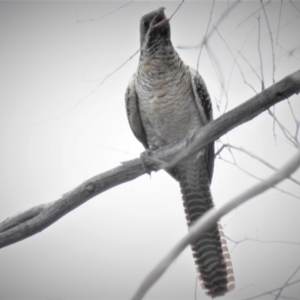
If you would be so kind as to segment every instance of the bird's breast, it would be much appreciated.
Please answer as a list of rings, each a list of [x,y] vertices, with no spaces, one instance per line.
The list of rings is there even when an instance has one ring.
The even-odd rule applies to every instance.
[[[141,71],[136,81],[136,86],[139,102],[140,114],[150,147],[157,148],[185,138],[188,132],[199,127],[200,123],[199,115],[194,98],[190,78],[188,71],[183,68],[178,73],[171,69],[162,70],[158,68],[146,68],[147,72]]]

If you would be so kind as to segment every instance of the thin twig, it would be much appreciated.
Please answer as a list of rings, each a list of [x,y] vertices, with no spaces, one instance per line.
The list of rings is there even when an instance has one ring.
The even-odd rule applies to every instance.
[[[223,160],[223,161],[235,166],[235,167],[249,176],[257,180],[262,182],[263,180],[262,178],[258,177],[251,173],[247,170],[238,165],[235,161],[233,162],[232,162],[221,157],[220,159]],[[283,193],[299,200],[300,200],[300,197],[294,194],[284,190],[275,186],[272,188],[275,189]]]
[[[299,122],[296,117],[294,111],[292,107],[289,99],[287,99],[288,104],[290,109],[291,115],[292,113],[293,119],[294,121],[296,126],[300,125],[299,124]]]
[[[280,288],[276,288],[276,289],[271,290],[255,296],[248,298],[242,300],[251,300],[267,295],[271,294],[279,290],[280,290]],[[298,284],[300,282],[300,278],[299,280],[297,280],[293,282],[286,285],[285,288],[286,288],[295,284]]]
[[[275,82],[275,68],[276,70],[275,61],[275,57],[274,46],[273,37],[271,29],[267,15],[264,5],[262,0],[260,0],[265,17],[269,33],[270,41],[271,45],[272,57],[272,75],[273,85]]]
[[[283,1],[281,0],[280,8],[279,13],[278,23],[277,32],[276,41],[276,45],[277,45],[279,37],[280,27],[281,20],[282,8]]]
[[[95,88],[91,91],[83,98],[66,111],[65,111],[53,118],[48,120],[37,123],[34,125],[39,125],[47,122],[52,121],[59,118],[75,108],[79,105],[89,97],[95,93],[98,89],[104,82],[118,71],[126,64],[136,55],[139,53],[140,49],[137,50],[137,51],[133,53],[130,57],[114,70],[105,76]]]
[[[284,285],[280,288],[278,293],[275,299],[276,300],[278,300],[280,296],[280,295],[283,290],[294,276],[297,274],[300,268],[300,265],[299,265],[292,275],[288,278]]]
[[[249,86],[254,92],[256,95],[257,93],[257,92],[253,86],[249,83],[247,81],[245,78],[244,74],[237,60],[238,60],[238,55],[236,58],[234,55],[228,44],[224,38],[222,36],[217,28],[215,28],[216,31],[220,38],[224,43],[226,47],[231,55],[234,61],[234,65],[236,65],[237,66],[245,84]],[[231,74],[230,75],[228,85],[226,93],[228,93],[229,87],[229,85]],[[225,111],[226,111],[227,106],[228,102],[227,101],[224,112]],[[245,43],[249,35],[248,33],[248,35],[244,42]]]
[[[219,26],[228,15],[241,1],[242,0],[238,0],[231,4],[231,5],[220,17],[216,23],[214,24],[217,29]],[[202,41],[198,44],[194,46],[190,46],[188,47],[180,45],[176,48],[183,49],[189,48],[189,49],[193,48],[197,48],[201,47],[204,42],[204,39],[202,39]],[[206,46],[208,42],[208,41],[211,37],[214,32],[214,31],[213,27],[207,35],[205,41]]]
[[[271,45],[272,61],[272,77],[273,85],[275,82],[275,72],[276,68],[275,61],[275,49],[273,39],[273,37],[270,25],[265,8],[262,0],[260,0],[262,6],[266,21],[269,33],[270,41]],[[275,124],[275,118],[273,122],[273,128],[274,136],[276,139]],[[273,113],[275,116],[275,107],[273,107]],[[279,29],[278,27],[278,31],[279,33]]]
[[[261,7],[259,8],[255,11],[252,13],[246,18],[242,21],[237,24],[237,26],[241,26],[240,25],[248,20],[263,8]],[[272,0],[269,0],[265,3],[263,3],[263,7],[264,6],[268,5],[271,1]]]
[[[262,78],[261,78],[253,67],[247,59],[242,53],[243,52],[238,51],[241,56],[248,65],[259,80],[261,83],[262,86],[263,84]]]
[[[103,19],[112,14],[123,8],[133,2],[135,0],[130,0],[132,1],[129,1],[120,6],[113,10],[99,17],[93,18],[81,19],[76,21],[76,23],[91,22],[99,21],[99,20]]]
[[[288,50],[283,47],[283,46],[278,43],[277,44],[278,46],[292,57],[298,61],[300,61],[300,59],[293,54],[294,52],[297,48],[291,49],[293,50]]]
[[[215,3],[215,0],[213,0],[210,12],[209,19],[207,25],[206,31],[200,47],[199,54],[198,53],[197,65],[196,70],[199,71],[199,67],[200,59],[203,47],[206,43],[207,42],[207,38],[208,32],[212,18],[213,11]]]
[[[285,294],[281,293],[280,298],[280,299],[293,300],[299,300],[299,298],[296,298],[284,295]],[[275,291],[274,291],[269,294],[276,296],[274,295]]]
[[[224,144],[225,147],[228,147],[244,153],[251,157],[252,158],[260,162],[274,171],[277,171],[278,169],[257,155],[241,147],[238,147],[231,144]],[[295,183],[300,186],[300,182],[292,177],[288,177],[289,179]]]
[[[268,112],[274,120],[278,125],[282,131],[286,138],[293,146],[298,147],[297,139],[296,141],[293,136],[285,127],[272,112],[269,108],[268,111]]]
[[[221,154],[221,153],[226,147],[226,146],[224,143],[219,150],[215,153],[215,157],[216,157]]]
[[[219,63],[216,57],[213,53],[208,44],[206,44],[206,49],[212,66],[214,70],[216,76],[218,80],[221,87],[221,92],[220,99],[222,99],[224,94],[225,94],[226,104],[225,102],[225,107],[223,113],[225,112],[229,101],[228,100],[228,95],[225,86],[225,82],[224,75],[222,71]]]
[[[296,5],[291,1],[293,0],[289,0],[289,1],[298,12],[300,13],[300,11]]]
[[[170,21],[177,12],[183,4],[185,0],[182,0],[181,2],[170,17],[169,18]]]
[[[261,83],[262,85],[261,89],[264,90],[265,88],[264,81],[263,68],[263,64],[261,51],[260,42],[261,36],[260,38],[261,33],[260,35],[261,30],[260,25],[260,16],[257,17],[258,23],[258,41],[257,39],[258,45],[258,50],[260,62],[261,78]]]
[[[242,239],[237,241],[227,236],[225,236],[228,240],[237,245],[248,241],[251,242],[255,242],[265,244],[284,244],[300,246],[300,242],[285,241],[277,240],[261,240],[245,237],[247,238]]]

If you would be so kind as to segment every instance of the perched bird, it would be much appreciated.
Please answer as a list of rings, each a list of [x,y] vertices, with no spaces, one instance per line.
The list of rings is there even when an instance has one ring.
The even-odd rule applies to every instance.
[[[126,109],[129,123],[134,134],[146,149],[156,149],[185,138],[212,120],[212,104],[205,83],[197,71],[185,65],[173,47],[170,37],[170,24],[162,7],[143,16],[140,22],[140,56],[138,68],[131,80],[126,92]],[[214,144],[210,143],[204,150],[181,161],[168,171],[180,184],[187,221],[189,227],[209,209],[214,206],[211,194],[210,185],[212,179],[214,163]],[[199,237],[197,241],[191,245],[202,285],[208,295],[212,297],[220,296],[234,288],[234,280],[231,262],[221,225],[217,223]]]

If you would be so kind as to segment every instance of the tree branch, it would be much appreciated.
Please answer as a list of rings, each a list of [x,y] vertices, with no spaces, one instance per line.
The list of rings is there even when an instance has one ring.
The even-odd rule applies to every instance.
[[[226,147],[228,147],[244,153],[268,167],[274,171],[277,171],[278,169],[268,162],[263,159],[257,155],[241,147],[233,146],[235,145],[229,144],[228,143],[223,145]],[[300,186],[300,182],[294,178],[290,176],[288,178],[296,184]]]
[[[137,291],[132,298],[132,300],[137,300],[142,299],[147,292],[162,275],[170,265],[189,244],[193,244],[202,233],[215,223],[223,216],[248,200],[264,192],[280,182],[297,170],[300,164],[300,148],[296,155],[278,171],[262,182],[254,186],[243,193],[239,196],[227,202],[217,209],[214,207],[207,212],[190,227],[188,232],[179,242],[159,263],[149,274],[142,283]]]
[[[140,159],[135,159],[125,162],[120,166],[108,171],[90,178],[74,189],[64,195],[58,200],[47,204],[43,204],[32,208],[7,219],[0,224],[0,248],[7,246],[29,237],[43,230],[74,209],[87,201],[93,197],[113,187],[136,178],[146,173]],[[196,152],[236,127],[250,120],[264,111],[273,105],[291,96],[300,92],[300,70],[283,79],[254,97],[218,118],[196,132],[194,136],[194,140],[187,146],[188,143],[186,139],[172,145],[167,146],[152,152],[152,156],[158,160],[165,160],[176,155],[170,164],[160,165],[159,168],[169,167],[176,164],[179,161],[190,154]],[[157,163],[153,168],[157,167]]]
[[[298,94],[300,91],[300,69],[294,73],[286,77],[260,93],[254,96],[247,101],[211,122],[196,132],[194,136],[194,141],[190,143],[188,147],[186,147],[187,143],[185,139],[179,142],[162,148],[153,152],[154,156],[162,158],[182,152],[165,167],[170,167],[176,164],[191,153],[194,153],[200,150],[210,143],[216,140],[234,128],[244,123],[249,121],[272,106],[294,94]],[[185,147],[186,151],[182,151]]]

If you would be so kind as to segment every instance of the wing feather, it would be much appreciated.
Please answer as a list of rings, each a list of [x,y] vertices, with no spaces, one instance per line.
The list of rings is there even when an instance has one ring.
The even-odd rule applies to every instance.
[[[126,108],[127,115],[130,126],[132,131],[135,136],[143,145],[147,150],[148,146],[147,137],[142,123],[138,104],[138,97],[136,93],[135,84],[135,74],[134,74],[131,79],[127,88],[125,96]]]
[[[203,125],[204,126],[213,119],[212,106],[211,100],[203,78],[200,75],[195,69],[189,67],[189,71],[191,76],[191,81],[194,94],[196,103],[200,113],[200,117]],[[213,175],[214,163],[214,142],[205,147],[205,151],[207,170],[209,175],[210,183]]]

